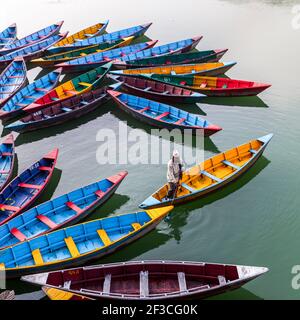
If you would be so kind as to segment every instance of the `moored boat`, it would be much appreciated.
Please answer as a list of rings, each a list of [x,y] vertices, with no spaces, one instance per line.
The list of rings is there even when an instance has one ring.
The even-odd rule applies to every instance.
[[[207,136],[214,134],[223,129],[215,125],[214,125],[198,116],[187,112],[169,105],[163,104],[158,102],[135,96],[111,90],[107,90],[108,93],[122,110],[133,116],[135,118],[150,125],[161,128],[165,128],[170,130],[177,129],[184,131],[188,129],[193,134],[197,134]]]
[[[53,67],[57,64],[67,62],[71,60],[77,59],[83,56],[99,52],[107,51],[123,47],[130,45],[134,38],[135,37],[130,37],[122,39],[115,42],[111,43],[106,42],[104,43],[82,48],[77,49],[63,53],[60,53],[52,55],[47,55],[39,59],[33,60],[29,63],[45,68]]]
[[[99,300],[111,299],[116,300],[160,300],[183,299],[203,299],[232,290],[240,288],[247,283],[268,272],[268,268],[240,265],[224,264],[201,262],[155,260],[151,261],[134,261],[124,262],[102,265],[96,265],[25,276],[22,277],[22,280],[31,284],[42,286],[46,286],[51,290],[63,290],[65,294],[55,295],[57,301],[59,296],[62,300],[73,300],[71,295],[83,295],[87,298]]]
[[[94,37],[102,34],[105,32],[109,22],[108,20],[103,23],[98,23],[83,29],[67,37],[54,45],[54,47],[59,47],[71,45],[74,43]]]
[[[83,116],[90,113],[94,110],[100,107],[110,99],[110,97],[106,92],[106,88],[101,88],[79,95],[73,96],[37,111],[31,113],[17,121],[5,126],[7,130],[19,132],[21,133],[59,125],[66,122]]]
[[[177,76],[173,75],[169,77],[164,75],[154,74],[148,77],[154,80],[159,81],[165,84],[177,85],[185,89],[193,90],[200,93],[204,94],[208,96],[217,97],[224,97],[247,96],[252,96],[257,95],[270,87],[272,85],[250,81],[240,80],[225,78],[212,77],[194,76],[195,75],[186,76],[183,80],[181,76]]]
[[[99,86],[106,76],[112,66],[111,62],[106,64],[101,66],[86,73],[80,75],[58,86],[34,101],[23,109],[25,111],[31,113],[57,103],[62,102],[66,99],[88,92],[95,88]]]
[[[95,68],[104,64],[111,61],[115,61],[131,53],[136,52],[142,51],[152,47],[158,42],[155,40],[123,47],[114,49],[108,51],[92,53],[92,54],[85,55],[79,58],[75,59],[62,63],[57,64],[54,66],[63,68],[64,72],[79,72]]]
[[[0,145],[0,191],[3,189],[8,182],[12,176],[15,159],[15,153],[14,136],[11,134],[6,137],[5,137],[3,141]]]
[[[6,46],[11,44],[12,43],[16,40],[17,32],[17,27],[15,23],[0,32],[0,50]]]
[[[195,92],[188,89],[184,89],[180,87],[162,83],[155,81],[134,77],[122,76],[118,76],[110,75],[109,77],[115,81],[117,81],[116,87],[119,88],[120,87],[127,92],[131,94],[143,97],[151,100],[155,100],[164,102],[181,103],[196,103],[200,101],[206,96]]]
[[[190,64],[202,63],[213,62],[218,62],[229,49],[217,49],[215,50],[211,50],[194,52],[190,52],[174,54],[169,54],[167,55],[150,57],[128,62],[126,64],[125,68],[134,68],[151,67],[167,65]]]
[[[18,92],[8,101],[1,107],[0,112],[0,120],[6,120],[11,119],[21,114],[23,109],[31,103],[41,97],[54,88],[57,84],[62,70],[58,69],[51,72],[31,83],[26,86]]]
[[[60,34],[49,37],[42,41],[25,47],[7,54],[0,56],[0,67],[4,67],[14,60],[15,59],[19,57],[23,58],[25,62],[41,57],[48,48],[57,42],[61,40],[66,37],[67,33],[63,33],[65,34]]]
[[[121,172],[113,176],[98,181],[89,185],[81,187],[73,191],[43,203],[19,215],[12,219],[7,223],[0,226],[0,249],[19,243],[50,232],[55,230],[75,224],[84,219],[98,207],[107,201],[115,192],[121,183],[127,175],[127,172]]]
[[[0,225],[2,225],[15,217],[30,206],[40,195],[47,185],[51,178],[55,167],[58,155],[58,148],[53,150],[31,166],[25,170],[7,185],[0,193],[0,208],[1,212],[0,217]]]
[[[155,208],[167,205],[171,203],[175,205],[191,201],[195,199],[200,198],[223,187],[238,178],[253,166],[262,155],[273,136],[273,133],[254,140],[252,140],[247,143],[212,157],[184,172],[175,196],[174,194],[174,199],[167,198],[169,188],[167,183],[158,190],[141,204],[140,208],[146,209],[151,208]]]
[[[169,43],[145,50],[139,52],[133,53],[127,55],[121,59],[114,62],[114,66],[119,69],[123,69],[131,65],[131,63],[138,60],[152,57],[167,56],[191,51],[196,47],[203,37],[199,36],[197,37],[191,38],[178,41],[171,43]]]
[[[5,55],[14,51],[19,50],[28,46],[33,46],[33,45],[43,41],[48,38],[54,36],[58,34],[63,24],[63,21],[56,23],[46,27],[33,33],[22,38],[17,40],[1,49],[0,50],[0,55]]]
[[[26,65],[23,59],[21,58],[15,60],[8,65],[3,71],[0,75],[0,106],[4,105],[4,104],[26,84],[27,78],[27,72]]]
[[[173,209],[173,205],[163,208],[113,216],[80,224],[52,232],[48,234],[39,236],[16,245],[4,249],[0,251],[0,267],[5,273],[7,278],[17,277],[35,273],[48,271],[77,265],[81,265],[89,261],[101,258],[138,239],[156,227],[169,213]]]
[[[79,42],[76,42],[72,44],[63,46],[61,47],[52,47],[52,48],[48,50],[53,54],[67,51],[82,47],[86,47],[99,44],[107,43],[111,43],[111,44],[115,42],[128,37],[132,37],[132,36],[136,38],[140,36],[145,35],[144,34],[152,24],[153,23],[147,23],[149,24],[140,25],[128,28],[113,32],[86,39]]]
[[[214,63],[206,63],[183,65],[168,65],[155,67],[141,68],[111,71],[111,73],[117,75],[138,76],[158,74],[165,75],[169,77],[176,75],[182,77],[189,75],[204,75],[211,76],[224,74],[234,66],[237,62],[216,62]]]

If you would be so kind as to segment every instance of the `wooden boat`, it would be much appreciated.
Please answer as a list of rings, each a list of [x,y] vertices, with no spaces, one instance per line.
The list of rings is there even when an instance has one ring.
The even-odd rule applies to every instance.
[[[193,90],[200,93],[204,94],[208,96],[217,97],[251,96],[256,95],[260,93],[270,87],[272,85],[255,82],[240,80],[231,79],[227,78],[207,77],[190,75],[185,77],[183,80],[181,76],[173,75],[169,77],[163,75],[155,74],[148,77],[154,80],[159,81],[165,84],[169,84],[179,86],[185,89]]]
[[[122,69],[126,68],[131,65],[132,62],[147,58],[154,57],[169,55],[173,55],[185,52],[188,52],[192,50],[196,47],[203,37],[199,35],[198,37],[182,40],[176,42],[170,43],[139,52],[133,53],[127,55],[121,59],[114,62],[114,66],[117,68]]]
[[[196,103],[201,101],[205,96],[196,92],[176,86],[165,84],[155,81],[134,77],[122,76],[118,76],[110,75],[109,77],[115,81],[118,81],[115,87],[118,88],[120,87],[127,92],[131,94],[143,97],[151,100],[155,100],[164,102],[179,103]]]
[[[29,63],[45,68],[53,67],[57,64],[67,62],[71,60],[77,59],[83,56],[91,54],[98,52],[102,52],[119,48],[124,47],[130,45],[134,38],[135,37],[129,37],[127,38],[121,39],[115,42],[111,43],[107,42],[87,47],[77,49],[63,53],[60,53],[52,55],[45,56],[39,59],[33,60]]]
[[[4,30],[0,32],[0,50],[6,46],[10,45],[12,43],[16,40],[17,32],[17,27],[15,23],[11,25]]]
[[[0,108],[0,119],[5,120],[11,119],[21,114],[23,109],[28,105],[44,95],[56,86],[59,80],[61,73],[61,68],[49,73],[25,87],[16,94]]]
[[[0,208],[1,212],[0,217],[0,225],[2,225],[9,221],[27,209],[40,195],[47,185],[51,178],[55,167],[58,155],[58,149],[55,149],[49,153],[24,171],[8,184],[0,193]]]
[[[43,292],[45,293],[50,300],[67,301],[90,300],[96,300],[82,295],[70,293],[70,292],[59,289],[52,288],[44,286],[45,287],[42,287]]]
[[[9,65],[3,71],[0,75],[0,106],[4,105],[4,104],[26,84],[27,78],[27,73],[26,64],[22,58],[15,60]]]
[[[175,205],[191,201],[195,199],[200,198],[208,194],[221,188],[240,177],[244,173],[254,165],[263,153],[273,136],[273,134],[267,135],[232,149],[208,159],[201,163],[184,172],[178,191],[174,199],[167,199],[168,188],[167,184],[162,187],[140,205],[141,209],[155,208],[167,205],[171,203]]]
[[[23,276],[22,280],[35,285],[46,286],[53,289],[66,291],[70,294],[83,295],[89,298],[100,300],[106,299],[121,300],[148,300],[203,299],[232,290],[237,289],[254,279],[268,272],[267,268],[259,267],[199,262],[173,261],[165,261],[156,260],[152,261],[132,261],[109,264],[88,266],[33,275]],[[71,296],[60,295],[62,298]]]
[[[2,56],[0,56],[0,67],[4,67],[14,60],[15,59],[19,57],[21,57],[27,62],[31,60],[36,59],[42,56],[47,49],[54,44],[59,41],[66,37],[67,33],[63,33],[65,34],[60,34],[50,37],[45,40],[23,48],[12,52]]]
[[[98,23],[94,25],[90,26],[86,28],[67,37],[61,41],[55,44],[54,47],[59,47],[71,45],[77,42],[97,36],[102,34],[105,32],[109,22],[108,19],[106,22],[102,23]]]
[[[194,52],[190,52],[175,54],[171,54],[160,56],[149,57],[133,61],[127,62],[126,64],[126,68],[132,68],[153,67],[167,65],[190,64],[204,63],[211,62],[218,62],[229,49],[217,49],[215,50],[211,50]]]
[[[112,50],[85,55],[77,59],[71,60],[67,62],[57,64],[54,66],[63,68],[64,72],[79,72],[90,69],[95,68],[104,64],[110,61],[115,61],[131,53],[140,51],[145,50],[154,46],[158,41],[148,41],[148,42],[117,48]]]
[[[154,101],[132,95],[127,94],[111,90],[107,90],[108,93],[122,110],[133,116],[135,118],[150,125],[161,128],[165,128],[170,130],[175,129],[185,130],[190,129],[192,134],[197,134],[207,136],[209,136],[223,129],[212,124],[198,116],[174,107]]]
[[[149,23],[149,24],[140,25],[128,28],[114,32],[105,34],[98,36],[86,39],[72,44],[59,47],[52,47],[52,48],[48,50],[53,54],[63,52],[65,52],[69,50],[73,50],[77,48],[77,49],[81,47],[88,47],[94,45],[105,43],[113,43],[120,40],[128,37],[132,37],[132,36],[136,38],[142,36],[148,29],[152,24],[153,23]]]
[[[63,24],[63,21],[56,23],[46,27],[33,33],[22,38],[17,40],[1,49],[0,50],[0,55],[5,55],[14,51],[15,51],[19,50],[28,46],[33,46],[33,45],[43,41],[48,38],[52,37],[59,34],[59,32]]]
[[[0,268],[4,270],[7,278],[12,278],[39,272],[43,272],[76,265],[80,265],[92,260],[98,259],[109,254],[141,237],[156,227],[169,213],[174,208],[171,206],[147,211],[141,211],[134,213],[119,215],[92,221],[62,229],[28,240],[0,251]]]
[[[8,130],[19,132],[21,133],[40,129],[62,124],[63,123],[83,116],[90,113],[97,108],[101,108],[103,104],[110,100],[110,96],[106,92],[106,88],[101,88],[79,95],[73,96],[37,111],[29,114],[23,118],[4,127]]]
[[[107,201],[115,192],[128,173],[126,172],[121,172],[115,175],[80,188],[39,205],[10,220],[9,222],[0,226],[0,249],[25,241],[61,228],[75,224],[84,219],[98,207]]]
[[[184,77],[188,75],[205,75],[209,76],[218,75],[224,74],[236,64],[236,62],[216,62],[214,63],[203,63],[199,64],[179,65],[170,65],[154,67],[145,68],[141,68],[121,70],[112,71],[111,73],[116,75],[139,76],[144,76],[146,73],[151,75],[156,74],[166,75],[170,77],[171,76],[175,75],[179,76]]]
[[[15,153],[14,136],[11,134],[6,137],[5,137],[3,142],[0,145],[0,191],[4,188],[12,176],[15,159]]]
[[[30,104],[24,108],[24,111],[31,113],[57,103],[62,102],[66,99],[86,93],[99,86],[106,76],[112,66],[111,62],[106,64],[74,78],[64,83],[53,89]]]

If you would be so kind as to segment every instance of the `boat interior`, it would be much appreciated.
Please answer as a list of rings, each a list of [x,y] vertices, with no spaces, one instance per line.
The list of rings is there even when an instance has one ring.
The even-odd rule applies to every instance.
[[[12,144],[2,143],[0,146],[0,187],[4,187],[3,186],[5,182],[6,184],[7,178],[10,173],[11,168],[13,159],[13,146]]]

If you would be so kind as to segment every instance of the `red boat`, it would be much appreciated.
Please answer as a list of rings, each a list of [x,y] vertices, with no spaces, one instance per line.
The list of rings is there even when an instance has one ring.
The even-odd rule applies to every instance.
[[[77,294],[96,299],[135,300],[159,300],[182,299],[202,299],[228,291],[239,288],[248,282],[260,276],[268,271],[268,268],[196,262],[154,261],[142,261],[138,262],[128,262],[94,266],[90,266],[33,275],[23,276],[21,280],[34,284],[63,290],[70,293]]]
[[[199,93],[186,89],[180,87],[162,83],[155,81],[135,77],[121,76],[109,75],[114,80],[119,82],[111,87],[117,88],[122,87],[122,89],[131,94],[147,98],[147,99],[173,103],[186,103],[190,104],[199,102],[206,96]]]
[[[0,226],[18,215],[26,209],[38,198],[49,182],[53,174],[58,155],[58,149],[55,149],[25,170],[5,187],[0,194],[0,208],[1,212],[0,219]]]
[[[204,94],[208,96],[219,97],[248,96],[255,96],[272,86],[267,84],[250,81],[231,79],[227,78],[213,77],[209,77],[192,75],[188,75],[183,78],[179,76],[174,75],[168,76],[158,74],[148,75],[153,80],[155,80],[165,84],[175,85]],[[145,77],[149,77],[146,74]]]

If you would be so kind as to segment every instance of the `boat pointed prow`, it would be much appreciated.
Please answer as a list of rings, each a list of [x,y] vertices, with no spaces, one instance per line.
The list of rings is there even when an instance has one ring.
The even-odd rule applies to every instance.
[[[57,159],[59,151],[59,150],[60,149],[56,148],[50,152],[46,155],[43,157],[49,159],[53,159],[53,160]]]
[[[237,270],[239,277],[239,279],[244,279],[255,278],[260,276],[268,272],[269,270],[268,268],[264,267],[245,266],[237,266]]]
[[[266,144],[268,144],[272,139],[274,135],[273,133],[266,135],[257,139],[258,140],[263,143]]]
[[[123,93],[117,91],[111,90],[107,90],[107,92],[110,96],[115,97],[117,97]]]

